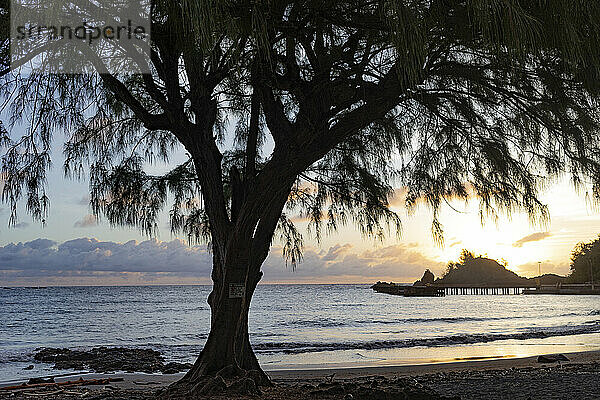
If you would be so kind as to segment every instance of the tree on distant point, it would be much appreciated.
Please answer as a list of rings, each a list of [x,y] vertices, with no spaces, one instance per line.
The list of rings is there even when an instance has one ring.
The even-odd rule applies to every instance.
[[[592,281],[592,275],[593,273],[594,282],[598,282],[600,279],[600,235],[599,237],[588,242],[579,242],[574,248],[571,255],[570,274],[568,280],[573,283],[586,283]]]
[[[66,174],[80,178],[88,169],[93,213],[115,225],[136,226],[149,235],[157,230],[156,218],[169,202],[172,231],[208,243],[213,255],[210,335],[194,367],[162,396],[173,397],[197,396],[221,388],[217,374],[229,380],[242,377],[232,385],[253,392],[253,385],[269,383],[252,349],[248,333],[248,312],[252,296],[262,275],[261,267],[274,240],[281,239],[285,257],[294,265],[301,259],[302,237],[288,216],[296,213],[307,217],[316,238],[352,221],[365,236],[381,238],[389,231],[400,230],[400,219],[388,205],[394,186],[407,187],[406,207],[423,202],[433,210],[432,234],[441,241],[440,207],[450,199],[479,199],[481,219],[524,209],[533,221],[547,221],[548,211],[538,197],[539,190],[563,174],[569,174],[577,187],[588,185],[594,199],[600,198],[599,92],[600,86],[600,3],[580,0],[506,1],[470,0],[396,1],[225,1],[203,2],[160,0],[152,6],[152,51],[148,58],[151,74],[124,76],[108,73],[93,55],[88,55],[98,70],[96,75],[19,74],[17,70],[3,77],[0,89],[13,122],[24,121],[29,125],[22,138],[6,137],[2,144],[3,199],[11,205],[11,223],[16,223],[18,202],[25,197],[28,211],[37,219],[44,219],[49,205],[44,186],[53,132],[66,131]],[[147,166],[171,159],[174,154],[185,153],[185,159],[165,174],[149,174]]]
[[[486,285],[508,285],[516,283],[527,283],[527,278],[521,277],[514,272],[508,269],[506,261],[491,259],[483,255],[474,256],[470,251],[463,249],[458,262],[450,262],[444,274],[438,282],[444,284],[463,284]]]
[[[461,265],[465,265],[468,261],[472,260],[475,258],[474,254],[470,251],[466,249],[463,249],[459,257],[459,262]]]

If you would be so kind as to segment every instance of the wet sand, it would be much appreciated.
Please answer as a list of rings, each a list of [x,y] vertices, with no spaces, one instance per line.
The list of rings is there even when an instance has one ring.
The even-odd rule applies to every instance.
[[[411,376],[445,372],[456,372],[477,370],[481,371],[497,369],[524,368],[528,367],[543,368],[554,364],[541,364],[537,362],[537,356],[521,358],[517,357],[493,359],[457,360],[453,362],[435,363],[412,365],[350,368],[299,370],[266,371],[274,379],[321,378],[329,376],[335,373],[337,378],[350,378],[369,375],[378,375],[386,377],[395,376]],[[588,351],[584,352],[564,353],[569,359],[569,363],[578,364],[600,362],[600,351]]]
[[[454,362],[414,365],[304,370],[289,370],[267,371],[275,385],[272,389],[267,387],[259,398],[272,400],[283,399],[341,399],[357,387],[367,387],[374,393],[372,388],[392,388],[407,385],[431,389],[444,398],[483,399],[600,399],[600,351],[567,353],[568,362],[548,364],[537,363],[537,357],[458,361]],[[112,374],[87,374],[56,378],[56,382],[78,379],[81,375],[84,379],[123,377],[123,382],[112,382],[106,385],[66,388],[60,393],[52,393],[52,389],[38,390],[34,393],[6,393],[0,390],[0,399],[30,399],[35,397],[49,399],[73,399],[77,398],[114,400],[119,399],[150,399],[159,390],[182,377],[183,373],[166,375],[116,373]],[[211,397],[215,399],[249,399],[254,397],[229,395]]]

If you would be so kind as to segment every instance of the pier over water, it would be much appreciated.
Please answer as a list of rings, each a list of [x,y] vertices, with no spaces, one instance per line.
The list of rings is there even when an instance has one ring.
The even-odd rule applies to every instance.
[[[518,295],[522,294],[527,295],[543,294],[558,295],[600,295],[600,289],[598,285],[586,284],[568,284],[546,285],[503,285],[465,284],[448,284],[432,283],[420,286],[408,285],[383,282],[379,282],[371,287],[376,291],[394,295],[402,295],[406,297],[420,296],[431,297],[442,297],[448,295]]]
[[[568,284],[546,285],[481,285],[459,284],[431,284],[432,287],[443,289],[446,295],[506,295],[523,294],[527,295],[540,294],[577,295],[600,295],[600,289],[598,285],[586,284]]]
[[[446,295],[515,295],[522,294],[524,290],[529,290],[534,289],[534,287],[528,286],[513,286],[515,285],[505,286],[495,285],[493,286],[465,284],[433,284],[432,286],[443,289]]]

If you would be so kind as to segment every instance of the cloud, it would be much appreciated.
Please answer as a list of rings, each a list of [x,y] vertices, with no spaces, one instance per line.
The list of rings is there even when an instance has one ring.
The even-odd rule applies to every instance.
[[[97,219],[94,215],[90,214],[86,214],[81,220],[75,222],[73,226],[75,227],[82,228],[94,226],[98,225],[98,223]]]
[[[336,259],[345,253],[346,253],[352,248],[351,244],[348,243],[344,245],[337,244],[334,246],[330,247],[327,253],[322,258],[323,261],[332,261]]]
[[[311,218],[309,216],[300,214],[296,214],[298,215],[293,216],[290,218],[291,222],[296,223],[311,222]]]
[[[142,242],[130,241],[123,243],[99,240],[94,238],[78,238],[61,243],[41,238],[28,242],[11,243],[0,247],[0,279],[8,285],[97,284],[209,283],[212,266],[212,255],[205,245],[190,246],[178,239],[170,241],[147,240]],[[374,282],[378,280],[389,280],[397,282],[412,282],[420,277],[425,269],[429,267],[437,276],[443,271],[444,265],[420,253],[413,243],[400,244],[369,250],[356,249],[353,245],[340,243],[332,246],[325,250],[311,247],[305,249],[303,262],[294,270],[286,266],[281,247],[273,247],[263,266],[264,277],[263,282],[347,283],[352,282]]]
[[[89,195],[84,195],[84,196],[78,199],[75,200],[76,204],[85,206],[89,206],[90,204],[90,199]]]
[[[29,242],[25,242],[24,246],[38,250],[42,250],[50,248],[56,245],[56,242],[55,242],[51,240],[42,238],[39,238]]]
[[[136,275],[147,280],[156,280],[156,276],[166,276],[180,278],[209,278],[212,264],[212,256],[205,246],[189,246],[180,240],[165,241],[151,240],[139,242],[133,240],[123,243],[108,241],[102,241],[92,238],[79,238],[60,243],[46,239],[38,239],[28,242],[10,243],[0,248],[0,275],[3,281],[12,281],[54,278],[61,278],[68,284],[70,277],[96,277],[96,284],[103,283],[102,279]]]
[[[25,222],[22,222],[18,223],[11,227],[18,229],[23,229],[28,227],[29,225],[30,224]]]
[[[522,247],[525,243],[539,241],[543,240],[551,236],[551,232],[537,232],[524,237],[520,239],[513,243],[513,247]]]
[[[514,268],[515,272],[522,276],[529,277],[534,277],[538,276],[538,268],[541,269],[541,274],[548,274],[567,275],[569,270],[569,265],[566,263],[555,263],[549,260],[544,261],[540,260],[541,265],[536,262],[530,262],[525,264],[519,265]]]
[[[414,247],[412,243],[405,243],[369,250],[353,251],[354,247],[349,244],[337,244],[324,251],[311,247],[305,249],[303,262],[293,271],[289,268],[285,268],[285,260],[281,257],[281,247],[273,247],[263,267],[264,280],[270,282],[294,282],[315,283],[374,282],[378,280],[391,280],[397,282],[411,282],[420,278],[426,268],[431,269],[436,275],[440,275],[444,269],[444,264],[428,258]]]
[[[406,197],[408,193],[408,189],[406,187],[402,187],[400,188],[395,188],[393,192],[393,194],[389,200],[389,203],[390,207],[397,208],[397,209],[406,207]]]

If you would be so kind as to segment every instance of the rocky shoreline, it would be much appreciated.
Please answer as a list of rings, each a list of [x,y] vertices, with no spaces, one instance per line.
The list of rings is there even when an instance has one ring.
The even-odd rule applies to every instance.
[[[482,400],[503,399],[526,400],[577,400],[600,399],[600,363],[596,362],[578,364],[555,364],[551,366],[515,368],[482,371],[472,370],[457,372],[429,374],[416,377],[417,381],[427,385],[439,393],[454,393],[459,394],[462,400]]]
[[[155,350],[146,348],[100,347],[96,347],[88,350],[73,350],[65,348],[43,348],[37,349],[34,355],[34,361],[53,364],[53,369],[70,370],[87,370],[93,372],[104,373],[121,371],[128,372],[134,372],[172,374],[188,370],[193,366],[188,363],[166,362],[161,353]]]
[[[225,395],[201,396],[207,400],[242,399],[281,400],[397,400],[483,400],[504,399],[525,400],[600,399],[600,362],[558,364],[515,368],[483,369],[473,368],[455,371],[443,371],[407,376],[364,375],[352,377],[339,377],[335,374],[313,378],[305,376],[273,377],[274,387],[261,388],[262,394],[255,396],[232,396]],[[66,389],[51,387],[37,391],[35,395],[51,400],[84,398],[95,400],[148,400],[156,398],[167,385],[178,378],[172,377],[148,376],[144,377],[125,377],[124,382],[95,387],[80,386]],[[17,399],[31,399],[32,393],[17,392],[7,393],[0,392],[0,400]]]
[[[273,387],[263,387],[253,396],[217,392],[199,397],[208,400],[242,399],[281,400],[455,400],[489,400],[504,399],[525,400],[600,399],[600,352],[569,353],[567,357],[555,355],[546,355],[537,357],[443,364],[431,364],[418,366],[378,367],[359,369],[300,370],[270,371]],[[25,389],[19,388],[6,392],[0,389],[0,400],[23,400],[38,396],[48,400],[71,399],[114,400],[146,400],[155,399],[172,383],[183,375],[137,374],[83,374],[84,379],[91,381],[100,380],[100,384],[79,384],[76,377],[58,377],[55,384]],[[87,351],[60,349],[41,349],[37,358],[46,362],[54,362],[62,368],[69,366],[76,368],[81,365],[89,367],[90,363],[99,362],[94,368],[122,370],[126,368],[156,370],[168,365],[159,353],[150,349],[95,348]],[[131,358],[138,357],[136,364],[127,364],[122,358],[114,369],[111,360],[119,354],[127,354]],[[70,386],[68,381],[76,381]]]

